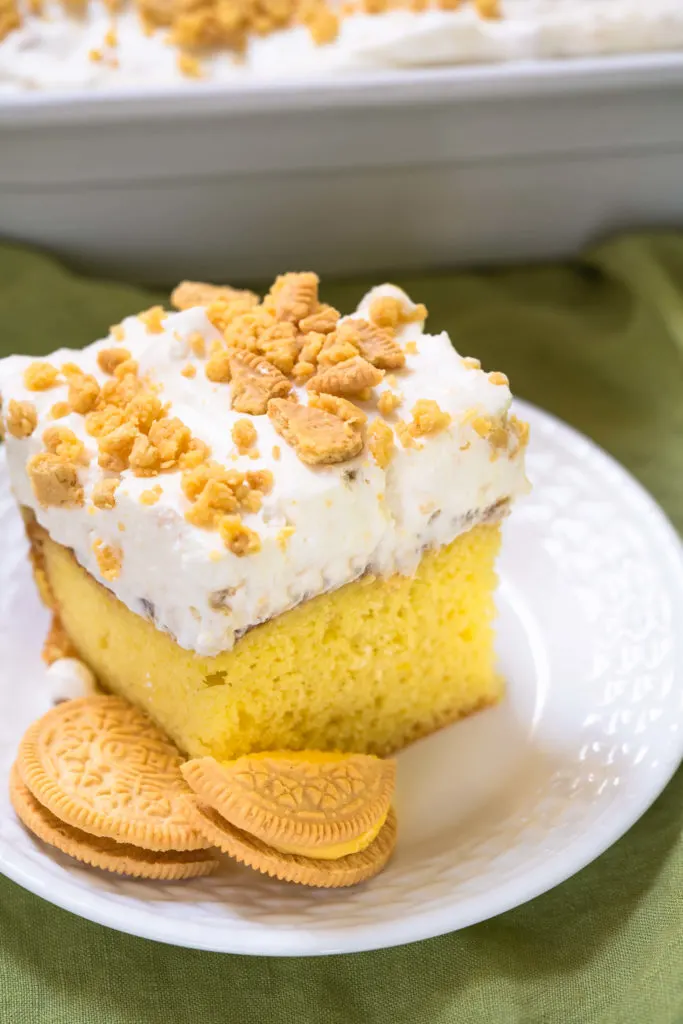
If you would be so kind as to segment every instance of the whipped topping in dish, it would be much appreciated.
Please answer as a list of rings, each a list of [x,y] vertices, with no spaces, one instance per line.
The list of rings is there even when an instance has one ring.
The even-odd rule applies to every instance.
[[[427,335],[421,319],[396,325],[394,339],[405,365],[379,374],[382,381],[343,406],[365,413],[364,437],[373,438],[376,425],[393,439],[390,456],[382,458],[369,440],[360,453],[336,463],[307,464],[270,414],[253,415],[231,409],[231,384],[207,378],[209,352],[224,343],[221,332],[210,322],[205,306],[193,306],[180,312],[128,317],[106,337],[81,351],[62,349],[49,356],[50,367],[76,367],[104,386],[109,377],[103,352],[123,346],[137,363],[139,376],[151,382],[165,408],[165,419],[176,418],[210,448],[213,461],[243,474],[264,472],[273,476],[257,510],[243,512],[243,523],[260,540],[254,551],[233,553],[215,529],[203,529],[187,518],[191,507],[180,471],[159,472],[150,479],[108,463],[105,471],[97,438],[86,430],[87,417],[67,408],[68,384],[63,376],[42,390],[36,390],[37,371],[46,365],[23,355],[0,360],[0,380],[9,470],[17,501],[30,509],[54,540],[72,549],[80,564],[131,609],[171,634],[181,646],[208,656],[230,648],[244,631],[316,595],[336,588],[364,574],[413,573],[425,549],[445,545],[476,523],[502,513],[508,501],[528,488],[524,470],[525,426],[508,413],[512,396],[503,374],[482,372],[477,361],[460,357],[446,333]],[[85,451],[78,465],[79,503],[65,507],[39,500],[30,469],[45,448],[45,432],[52,426],[71,430]],[[396,299],[411,318],[423,314],[400,289],[385,284],[365,296],[351,320],[370,316],[379,299]],[[287,399],[274,401],[291,411],[316,402],[310,388],[298,382]],[[116,480],[115,501],[110,508],[94,499],[104,477]],[[235,442],[237,423],[251,435],[248,450]],[[411,434],[406,424],[426,410],[428,420]],[[116,572],[102,556],[102,551],[116,552]]]
[[[48,0],[41,16],[23,15],[21,23],[0,42],[0,93],[28,89],[69,89],[180,83],[196,72],[209,81],[243,82],[252,78],[269,79],[360,70],[632,53],[683,48],[683,3],[673,0],[500,0],[500,18],[482,18],[474,4],[465,0],[454,10],[430,9],[422,11],[390,9],[376,15],[355,11],[340,18],[336,38],[318,46],[305,26],[290,27],[265,36],[252,35],[240,59],[227,52],[206,53],[198,63],[183,61],[163,29],[150,34],[143,33],[137,11],[131,4],[115,14],[115,45],[106,44],[112,25],[111,4],[93,0],[81,17],[68,16],[61,5]]]

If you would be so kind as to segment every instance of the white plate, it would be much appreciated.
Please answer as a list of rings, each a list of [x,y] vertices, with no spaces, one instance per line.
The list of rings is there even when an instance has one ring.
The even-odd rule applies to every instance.
[[[4,463],[0,467],[0,869],[10,878],[58,906],[123,931],[183,946],[238,953],[292,955],[347,952],[390,946],[441,934],[494,916],[553,887],[599,855],[637,820],[670,779],[683,754],[683,556],[677,535],[652,500],[627,473],[591,443],[545,413],[519,403],[533,430],[528,469],[535,489],[506,522],[499,597],[499,653],[509,692],[501,707],[473,716],[400,754],[397,800],[399,839],[395,856],[383,874],[357,889],[325,892],[286,886],[229,863],[218,877],[185,883],[161,884],[124,880],[81,867],[30,837],[16,820],[7,799],[7,774],[23,729],[47,704],[38,655],[46,623],[30,582],[19,518],[11,506]]]

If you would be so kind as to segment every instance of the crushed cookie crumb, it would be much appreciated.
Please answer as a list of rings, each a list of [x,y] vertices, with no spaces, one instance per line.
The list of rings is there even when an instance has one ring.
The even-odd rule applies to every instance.
[[[35,391],[42,391],[50,389],[60,383],[60,374],[56,367],[45,361],[35,361],[28,366],[24,373],[23,378],[25,386],[28,390]]]
[[[340,312],[331,306],[326,304],[320,304],[317,310],[299,321],[298,328],[303,336],[312,332],[319,334],[327,334],[334,331],[341,316]]]
[[[463,365],[466,369],[479,370],[481,369],[481,363],[479,359],[472,357],[464,357],[462,360]]]
[[[259,335],[257,343],[259,351],[267,360],[284,374],[291,373],[299,353],[299,346],[297,342],[297,331],[293,323],[282,321],[268,327]]]
[[[204,337],[198,330],[190,334],[187,340],[191,352],[198,358],[203,358],[206,354],[206,342]]]
[[[405,324],[423,321],[427,316],[426,306],[420,304],[410,309],[401,298],[391,296],[377,297],[370,305],[369,312],[369,318],[372,323],[380,327],[395,329],[400,326]]]
[[[451,419],[451,415],[441,410],[436,400],[422,399],[417,401],[412,410],[412,423],[410,429],[412,434],[417,437],[440,432],[449,426]]]
[[[247,302],[254,306],[259,300],[257,295],[250,291],[237,289],[222,285],[214,285],[204,282],[182,281],[174,290],[171,296],[171,304],[178,310],[183,310],[199,306],[208,306],[215,302],[229,304],[238,299],[243,303]]]
[[[401,369],[405,364],[405,355],[401,347],[395,339],[393,330],[389,328],[383,328],[361,319],[354,319],[344,322],[355,329],[358,340],[358,347],[361,355],[378,368],[386,370]]]
[[[68,402],[64,401],[61,401],[56,403],[51,407],[49,412],[50,418],[54,420],[63,418],[71,413],[71,408]]]
[[[123,553],[120,548],[110,545],[104,543],[104,541],[98,538],[94,542],[92,546],[98,566],[100,574],[106,580],[112,581],[118,578],[121,572],[123,561]]]
[[[502,19],[502,12],[500,4],[500,0],[475,0],[475,8],[480,17],[486,20],[498,20]]]
[[[315,44],[320,46],[333,42],[339,34],[340,24],[339,17],[328,7],[321,3],[316,3],[308,15],[302,18]]]
[[[368,432],[368,447],[376,462],[380,468],[385,469],[388,465],[395,449],[393,432],[390,426],[380,419],[375,419],[370,425]]]
[[[285,551],[293,534],[296,532],[294,526],[289,525],[282,528],[278,533],[276,538],[276,542],[281,551]]]
[[[228,515],[221,518],[218,528],[221,536],[226,546],[231,552],[239,557],[256,553],[262,548],[259,534],[243,524],[240,516]]]
[[[84,506],[84,491],[79,481],[77,466],[73,463],[65,461],[56,454],[49,452],[41,452],[31,457],[27,464],[27,471],[35,497],[41,505],[62,508]]]
[[[102,478],[96,482],[93,488],[91,497],[93,505],[100,509],[111,509],[116,505],[115,492],[120,482],[117,478]],[[118,524],[120,529],[122,524]]]
[[[138,318],[145,326],[147,333],[155,334],[164,332],[163,321],[168,314],[162,306],[157,305],[149,308],[149,309],[138,314]]]
[[[77,437],[73,431],[65,427],[49,427],[43,432],[42,439],[48,451],[64,461],[87,465],[90,460],[83,443]]]
[[[421,449],[422,446],[417,443],[409,425],[404,420],[400,420],[396,423],[395,428],[396,434],[401,442],[403,448],[414,449]]]
[[[91,411],[95,405],[100,393],[99,384],[93,375],[80,373],[69,376],[68,401],[71,408],[76,413],[84,415]]]
[[[98,446],[99,450],[98,463],[102,469],[113,472],[122,472],[129,467],[130,456],[138,434],[137,428],[131,423],[123,422],[120,426],[98,438]]]
[[[157,475],[161,470],[161,455],[158,448],[150,441],[148,436],[139,433],[135,438],[129,457],[129,467],[137,477],[149,477]]]
[[[151,506],[157,503],[163,492],[161,487],[156,484],[153,488],[142,491],[140,495],[139,502],[147,506]]]
[[[418,354],[418,347],[416,341],[410,339],[405,345],[404,350],[407,353],[405,354],[414,355]]]
[[[364,442],[361,426],[365,417],[361,410],[355,410],[360,418],[345,420],[320,401],[319,408],[313,405],[301,406],[287,399],[274,399],[268,403],[268,414],[275,428],[294,449],[301,460],[309,464],[331,464],[345,461],[360,453]],[[326,399],[355,408],[343,399],[335,399],[331,396],[311,396],[317,400]]]
[[[257,438],[257,432],[250,420],[243,418],[236,421],[231,432],[232,439],[241,454],[248,452],[255,445]]]
[[[120,343],[125,340],[125,330],[122,323],[113,325],[109,327],[109,335],[116,341]]]
[[[401,405],[403,398],[401,394],[395,393],[387,390],[382,392],[378,398],[377,407],[382,416],[389,416]]]
[[[291,385],[288,379],[274,366],[264,358],[246,351],[241,351],[230,354],[230,369],[232,378],[231,393],[231,404],[234,411],[256,415],[262,415],[266,413],[269,401],[275,398],[282,398],[291,391]]]
[[[150,428],[148,437],[150,442],[159,450],[162,471],[175,468],[181,455],[187,453],[191,440],[191,431],[179,418],[175,417],[170,419],[160,419],[155,421]]]
[[[509,380],[505,374],[498,371],[494,371],[488,374],[488,379],[492,384],[502,386],[509,386]]]
[[[231,379],[230,358],[230,351],[222,349],[213,353],[206,362],[205,371],[207,379],[215,383],[226,383]]]
[[[187,363],[180,371],[181,375],[189,379],[195,378],[197,370],[196,366],[192,363]]]
[[[101,350],[97,356],[97,362],[100,369],[105,373],[109,375],[113,375],[117,367],[131,359],[131,354],[128,349],[121,347],[114,347]]]
[[[318,307],[318,290],[319,280],[318,275],[312,272],[291,272],[278,277],[264,301],[264,307],[267,311],[272,312],[278,321],[287,321],[297,324],[303,319],[311,315]]]
[[[9,402],[6,417],[6,424],[8,432],[17,439],[24,439],[30,437],[36,429],[37,423],[37,410],[31,401],[17,401],[12,398]]]
[[[275,461],[279,461],[281,457],[281,449],[279,445],[274,445],[272,448],[272,456]]]
[[[315,376],[308,381],[307,390],[341,396],[348,395],[362,396],[382,380],[384,373],[360,356],[355,356],[349,359],[320,370]]]
[[[186,52],[182,51],[178,53],[176,62],[178,69],[183,76],[193,79],[200,79],[204,77],[204,72],[201,63],[197,58]]]

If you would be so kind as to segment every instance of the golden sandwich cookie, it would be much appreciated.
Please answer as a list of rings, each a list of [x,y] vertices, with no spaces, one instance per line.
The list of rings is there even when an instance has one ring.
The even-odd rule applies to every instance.
[[[62,852],[87,865],[128,877],[167,881],[183,880],[208,875],[218,866],[218,857],[206,850],[176,851],[151,851],[131,844],[119,843],[110,839],[93,836],[61,821],[39,802],[23,782],[15,764],[10,775],[10,798],[16,814],[27,828],[40,839]]]
[[[187,851],[205,849],[210,845],[191,823],[191,808],[194,798],[180,771],[182,757],[166,735],[142,712],[126,701],[114,696],[90,695],[60,704],[31,725],[25,734],[18,751],[17,768],[21,779],[39,803],[67,825],[95,836],[141,847],[149,851]]]
[[[311,885],[330,887],[351,885],[373,876],[385,866],[395,843],[395,819],[390,807],[395,779],[395,763],[367,755],[309,751],[274,751],[250,755],[222,764],[207,756],[184,764],[182,772],[199,799],[193,813],[196,826],[211,843],[241,862],[280,879]]]

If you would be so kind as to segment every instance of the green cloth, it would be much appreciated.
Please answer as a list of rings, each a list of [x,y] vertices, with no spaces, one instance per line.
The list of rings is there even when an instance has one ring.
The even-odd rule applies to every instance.
[[[679,773],[655,805],[627,835],[597,861],[558,888],[509,913],[466,930],[402,948],[332,958],[262,959],[182,950],[115,933],[55,908],[0,878],[0,1023],[8,1024],[350,1024],[681,1024],[683,1017],[683,771]],[[486,367],[504,369],[517,394],[549,409],[591,436],[624,463],[657,497],[679,528],[683,527],[683,234],[627,236],[591,250],[572,264],[416,277],[398,281],[429,308],[431,329],[448,328],[462,352],[479,356]],[[14,351],[43,353],[63,345],[82,345],[103,334],[109,324],[159,298],[132,288],[75,278],[51,261],[16,247],[0,248],[0,355]],[[368,282],[352,282],[324,288],[324,297],[345,309],[351,308]]]

